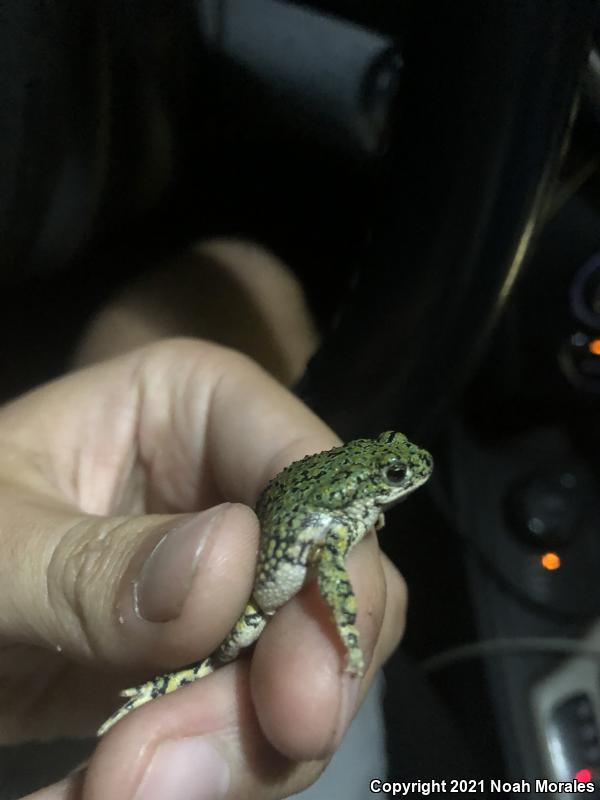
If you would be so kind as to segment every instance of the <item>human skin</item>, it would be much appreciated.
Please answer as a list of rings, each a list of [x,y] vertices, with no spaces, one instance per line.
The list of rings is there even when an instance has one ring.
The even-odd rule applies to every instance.
[[[294,459],[339,444],[336,435],[295,397],[247,357],[206,341],[175,339],[156,343],[59,379],[0,409],[0,675],[0,742],[5,743],[70,736],[89,736],[118,704],[117,689],[208,655],[227,633],[251,593],[259,530],[252,507],[268,480]],[[101,740],[85,769],[29,796],[38,800],[148,800],[190,798],[283,798],[313,783],[329,760],[377,670],[400,640],[406,604],[405,584],[370,534],[351,555],[347,564],[358,600],[358,629],[369,669],[362,681],[343,673],[344,653],[315,585],[309,584],[274,617],[251,654],[198,682],[148,704],[125,718]]]
[[[181,336],[208,339],[249,355],[284,385],[293,386],[301,377],[310,358],[318,348],[319,336],[301,285],[282,261],[269,251],[255,243],[229,239],[214,239],[198,243],[155,267],[145,269],[137,279],[127,284],[99,310],[82,335],[75,353],[76,366],[87,365],[161,339]],[[118,263],[123,257],[117,254],[113,257]]]

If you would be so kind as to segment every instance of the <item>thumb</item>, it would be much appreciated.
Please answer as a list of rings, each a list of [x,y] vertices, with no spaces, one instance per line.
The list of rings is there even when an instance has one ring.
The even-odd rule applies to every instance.
[[[193,515],[153,515],[133,517],[103,517],[82,515],[63,505],[5,490],[0,492],[0,529],[9,557],[0,560],[0,634],[3,641],[47,646],[79,661],[92,661],[97,665],[169,669],[200,658],[212,651],[227,633],[251,594],[258,537],[258,523],[252,511],[244,505],[226,503]]]

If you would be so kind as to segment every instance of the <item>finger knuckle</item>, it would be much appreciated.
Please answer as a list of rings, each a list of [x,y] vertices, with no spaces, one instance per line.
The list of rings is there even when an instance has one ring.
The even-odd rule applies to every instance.
[[[109,578],[115,571],[115,555],[120,549],[114,547],[114,542],[119,533],[120,524],[114,518],[103,523],[94,518],[81,518],[71,526],[54,549],[51,557],[47,574],[47,594],[49,603],[65,635],[66,641],[78,641],[78,655],[84,653],[94,660],[102,648],[102,618],[111,606],[113,581]]]

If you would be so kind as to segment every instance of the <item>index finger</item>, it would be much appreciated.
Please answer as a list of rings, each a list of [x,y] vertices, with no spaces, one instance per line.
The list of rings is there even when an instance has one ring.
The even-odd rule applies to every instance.
[[[211,342],[188,339],[169,339],[61,378],[0,409],[5,441],[17,445],[34,456],[39,469],[34,479],[48,481],[55,493],[88,513],[107,514],[129,510],[122,505],[123,487],[135,460],[143,469],[147,510],[162,512],[193,512],[227,500],[254,504],[268,480],[293,460],[340,444],[332,430],[291,393],[248,357]],[[39,395],[43,393],[44,414],[39,413]]]
[[[269,480],[288,464],[306,455],[328,449],[341,443],[334,432],[294,395],[250,359],[235,351],[207,342],[174,340],[155,347],[142,372],[150,401],[141,408],[141,432],[153,442],[153,470],[162,475],[181,471],[183,456],[189,474],[198,476],[199,499],[202,505],[214,503],[216,499],[236,500],[252,506]],[[154,387],[175,384],[172,394],[177,402],[169,417],[169,426],[165,428],[160,407],[151,400],[157,396]],[[188,364],[182,372],[182,365],[185,360]]]

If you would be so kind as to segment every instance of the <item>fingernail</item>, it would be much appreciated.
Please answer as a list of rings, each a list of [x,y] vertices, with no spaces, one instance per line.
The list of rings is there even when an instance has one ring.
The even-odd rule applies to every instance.
[[[361,682],[359,678],[345,673],[342,678],[341,698],[337,724],[334,739],[334,750],[338,747],[344,736],[356,711]]]
[[[222,800],[226,795],[230,781],[230,773],[228,765],[219,753],[205,737],[191,737],[185,739],[165,741],[159,745],[136,793],[134,800],[209,800]]]
[[[146,560],[134,584],[134,607],[138,615],[147,621],[156,622],[164,622],[178,618],[188,594],[201,556],[206,557],[205,545],[210,539],[210,534],[228,507],[226,503],[195,515],[164,535]]]

